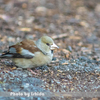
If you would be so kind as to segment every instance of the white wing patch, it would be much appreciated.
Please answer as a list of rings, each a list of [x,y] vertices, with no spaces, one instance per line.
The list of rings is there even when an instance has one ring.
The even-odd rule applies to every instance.
[[[21,53],[21,55],[27,55],[36,56],[34,54],[27,50],[22,48]]]

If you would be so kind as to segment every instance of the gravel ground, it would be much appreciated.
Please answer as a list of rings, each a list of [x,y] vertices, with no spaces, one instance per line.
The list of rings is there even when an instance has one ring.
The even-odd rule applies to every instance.
[[[36,40],[43,35],[47,35],[52,37],[57,45],[61,48],[54,51],[54,56],[53,60],[49,65],[36,68],[34,71],[39,73],[36,75],[32,75],[29,71],[22,69],[17,68],[12,62],[11,60],[5,59],[0,59],[0,91],[5,92],[50,92],[47,94],[54,92],[59,92],[57,93],[66,92],[100,92],[100,1],[98,0],[56,0],[27,0],[1,0],[0,3],[0,53],[8,48],[8,46],[27,38]],[[24,99],[31,100],[86,100],[99,100],[100,97],[93,97],[91,94],[91,97],[74,97],[64,96],[46,97],[40,98],[42,97],[0,97],[0,99],[7,100],[26,100]]]

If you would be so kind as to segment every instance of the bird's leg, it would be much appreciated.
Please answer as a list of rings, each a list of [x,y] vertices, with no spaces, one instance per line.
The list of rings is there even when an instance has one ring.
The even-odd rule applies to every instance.
[[[26,69],[32,73],[32,74],[37,75],[37,73],[36,73],[29,68]]]

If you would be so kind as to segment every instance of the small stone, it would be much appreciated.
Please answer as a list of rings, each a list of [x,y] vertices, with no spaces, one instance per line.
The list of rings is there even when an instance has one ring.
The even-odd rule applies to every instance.
[[[45,16],[47,13],[47,8],[42,6],[38,6],[35,10],[36,13],[41,16]]]
[[[68,50],[72,52],[72,47],[70,46],[68,46]]]
[[[27,83],[23,86],[26,88],[30,87],[29,86],[29,83]]]
[[[89,26],[89,24],[85,21],[81,21],[80,24],[82,26],[88,28]]]
[[[26,39],[32,39],[30,40],[34,39],[33,35],[26,35]]]
[[[100,4],[97,4],[95,8],[95,11],[98,13],[100,13]]]
[[[87,61],[88,58],[84,56],[80,56],[79,59],[82,60]]]
[[[54,9],[55,7],[56,6],[52,3],[47,3],[46,6],[48,9]]]
[[[89,11],[85,8],[87,7],[79,7],[78,6],[77,11],[79,14],[83,14]]]
[[[56,61],[56,57],[52,57],[54,58],[52,60]]]
[[[17,68],[17,70],[22,71],[22,68]]]
[[[28,76],[27,74],[23,74],[23,76],[24,78]]]
[[[76,18],[72,18],[67,21],[69,24],[79,24],[79,20],[75,19]]]
[[[53,32],[56,30],[56,26],[52,23],[50,23],[49,27],[50,31],[54,31]]]
[[[67,75],[68,80],[69,79],[72,79],[71,75]]]
[[[32,16],[30,17],[25,21],[30,24],[31,23],[35,20],[35,17]]]
[[[13,37],[8,37],[8,41],[11,42],[15,42],[15,38]]]

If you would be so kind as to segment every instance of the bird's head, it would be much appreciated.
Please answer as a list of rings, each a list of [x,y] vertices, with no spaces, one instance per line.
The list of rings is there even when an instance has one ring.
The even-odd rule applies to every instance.
[[[43,51],[48,52],[57,48],[60,48],[54,43],[53,39],[48,36],[43,36],[38,40],[37,44],[38,42],[38,47]]]

